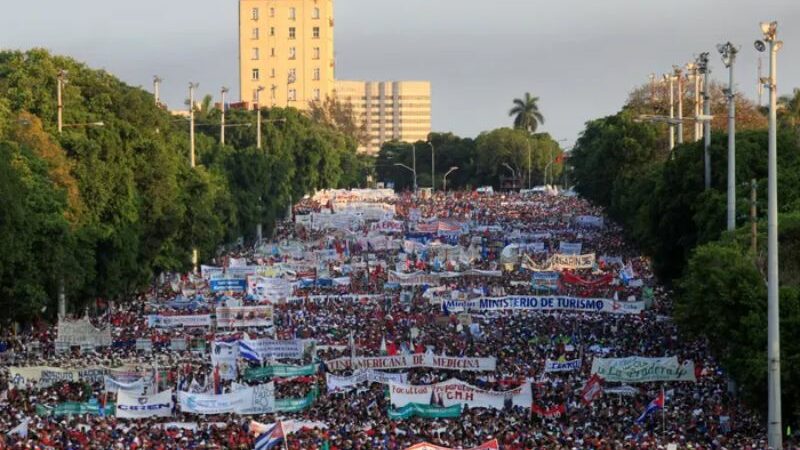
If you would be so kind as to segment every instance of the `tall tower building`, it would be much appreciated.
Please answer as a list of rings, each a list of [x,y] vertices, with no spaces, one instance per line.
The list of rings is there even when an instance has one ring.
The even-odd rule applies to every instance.
[[[333,0],[239,0],[239,36],[240,98],[252,107],[258,103],[266,107],[293,107],[305,110],[311,101],[332,96],[334,87],[334,37]],[[259,87],[263,88],[259,94]]]

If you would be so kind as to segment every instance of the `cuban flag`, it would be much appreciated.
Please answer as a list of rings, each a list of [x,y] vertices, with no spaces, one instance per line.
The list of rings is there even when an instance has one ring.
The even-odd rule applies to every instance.
[[[261,363],[262,359],[260,354],[255,348],[249,339],[243,339],[238,341],[239,346],[239,350],[240,356],[247,360],[251,361],[255,361]]]
[[[257,436],[254,443],[254,450],[269,450],[284,442],[285,436],[282,424],[280,421],[270,424],[264,424],[254,421],[250,421],[250,432]]]
[[[658,410],[663,410],[665,403],[665,395],[663,387],[658,397],[650,402],[646,409],[638,419],[636,419],[635,423],[640,424],[644,422],[649,415]]]

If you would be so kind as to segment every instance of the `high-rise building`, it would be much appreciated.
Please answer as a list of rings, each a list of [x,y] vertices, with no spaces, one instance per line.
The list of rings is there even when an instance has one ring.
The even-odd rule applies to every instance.
[[[292,107],[304,110],[312,100],[323,100],[332,94],[334,86],[334,33],[333,0],[239,0],[239,33],[240,91],[241,100],[251,105],[256,104],[258,98],[262,106]],[[260,86],[263,90],[257,93]]]
[[[431,112],[430,81],[395,81],[385,82],[336,80],[335,85],[335,95],[340,102],[351,104],[355,117],[359,125],[364,124],[368,137],[367,143],[358,150],[371,154],[377,152],[384,142],[393,140],[411,142],[419,140],[426,140],[431,130]]]

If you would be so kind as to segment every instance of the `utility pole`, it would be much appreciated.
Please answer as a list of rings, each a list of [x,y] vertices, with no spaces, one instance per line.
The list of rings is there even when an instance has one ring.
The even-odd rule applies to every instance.
[[[678,107],[677,116],[678,121],[677,126],[677,144],[679,145],[683,143],[683,77],[682,70],[680,66],[673,66],[674,75],[677,80]]]
[[[199,83],[191,82],[189,84],[189,102],[190,124],[190,167],[194,168],[196,164],[195,159],[195,133],[194,102],[194,98],[195,90],[199,87]]]
[[[776,118],[777,96],[777,54],[784,42],[777,40],[777,22],[759,24],[765,39],[754,42],[756,49],[761,52],[767,49],[767,42],[769,53],[769,78],[765,80],[769,91],[768,190],[768,325],[768,445],[773,449],[782,450],[782,422],[780,366],[779,299],[778,227],[777,168],[777,123]]]
[[[226,111],[225,100],[226,95],[229,91],[229,89],[223,86],[221,89],[221,114],[220,137],[220,144],[225,146],[225,115]]]
[[[750,197],[750,211],[751,233],[751,249],[754,256],[757,254],[757,184],[756,179],[752,179],[750,184],[751,188]]]
[[[731,231],[735,229],[735,200],[736,194],[735,185],[736,171],[735,158],[735,104],[734,81],[734,67],[736,55],[738,51],[732,43],[728,42],[717,46],[719,52],[721,53],[724,65],[729,69],[729,82],[727,90],[725,92],[728,102],[728,147],[727,202],[727,230]]]
[[[257,147],[259,150],[262,149],[262,142],[261,119],[261,110],[260,97],[261,93],[265,88],[259,85],[256,91],[257,123],[257,134],[256,138],[257,142]]]
[[[703,115],[705,116],[703,120],[704,132],[704,181],[706,190],[710,189],[711,185],[711,158],[710,154],[711,134],[711,129],[710,110],[711,104],[709,90],[709,78],[710,70],[708,56],[708,52],[703,52],[698,56],[697,64],[699,71],[703,76],[703,90],[702,94],[703,100]]]
[[[674,116],[674,95],[673,80],[673,76],[667,73],[664,77],[664,81],[668,82],[669,90],[669,148],[670,152],[674,147],[675,145],[674,126],[673,122]]]
[[[160,84],[163,80],[158,75],[154,75],[153,77],[154,95],[154,99],[156,107],[160,106]]]
[[[61,134],[63,130],[63,104],[62,93],[64,85],[66,81],[67,71],[62,69],[63,70],[59,70],[57,77],[57,125],[58,133]]]

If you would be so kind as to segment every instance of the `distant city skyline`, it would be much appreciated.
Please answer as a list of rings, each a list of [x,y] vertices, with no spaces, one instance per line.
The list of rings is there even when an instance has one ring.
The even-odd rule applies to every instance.
[[[712,77],[721,81],[726,75],[714,45],[728,41],[742,47],[735,72],[740,91],[755,100],[757,55],[751,43],[760,36],[758,21],[778,20],[784,42],[778,81],[781,95],[800,85],[800,11],[795,0],[768,1],[728,0],[653,2],[630,0],[585,1],[499,0],[493,2],[442,0],[335,0],[336,78],[372,80],[386,79],[431,80],[433,129],[473,137],[482,131],[512,124],[507,114],[512,100],[528,91],[539,97],[546,124],[539,129],[573,144],[585,121],[617,112],[633,88],[648,81],[649,73],[664,74],[674,64],[684,64],[704,50],[712,53]],[[75,58],[95,68],[103,68],[130,84],[152,90],[152,75],[162,76],[161,97],[172,109],[183,108],[189,80],[200,82],[199,97],[208,93],[217,97],[223,84],[238,93],[238,0],[144,0],[108,3],[97,0],[46,1],[10,3],[0,18],[0,48],[9,49],[43,48]]]

